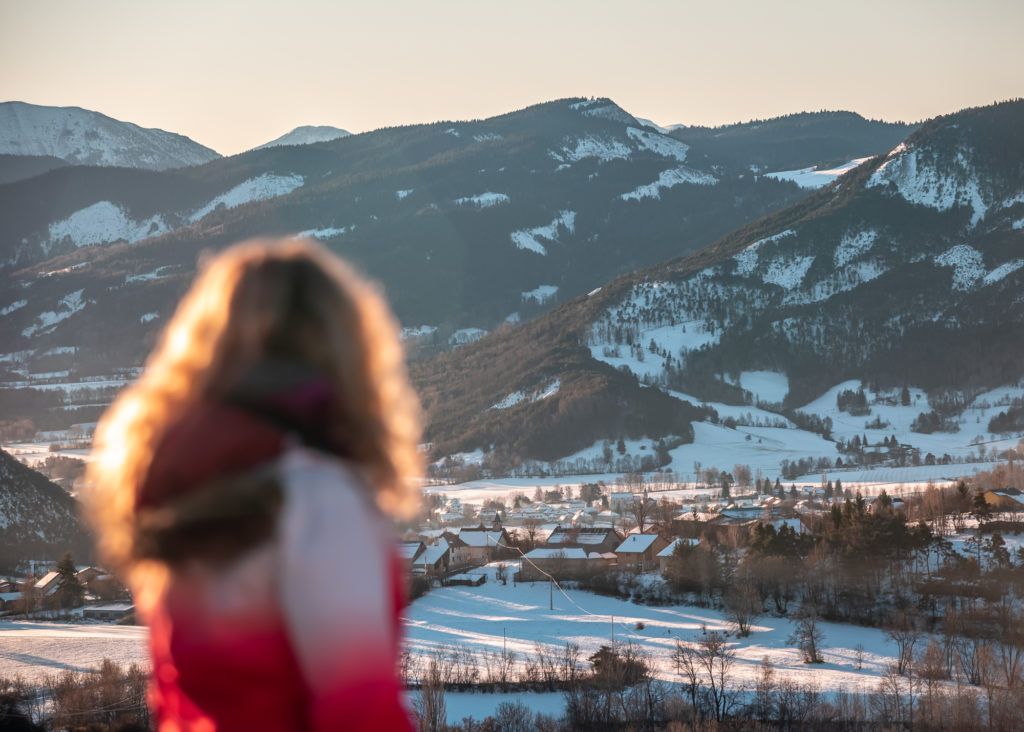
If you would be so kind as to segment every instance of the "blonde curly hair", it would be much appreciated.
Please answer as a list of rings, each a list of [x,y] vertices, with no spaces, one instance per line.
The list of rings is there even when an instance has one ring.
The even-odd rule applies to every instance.
[[[202,400],[223,397],[246,370],[269,356],[287,356],[313,367],[329,379],[337,397],[338,431],[345,436],[347,457],[365,470],[377,504],[386,515],[409,516],[415,509],[420,495],[414,479],[422,474],[417,444],[419,439],[419,404],[408,382],[396,324],[382,297],[338,258],[313,241],[303,239],[252,240],[227,249],[206,266],[179,305],[138,381],[120,395],[97,426],[95,456],[88,469],[89,489],[85,499],[86,515],[96,530],[101,556],[130,579],[142,565],[133,542],[137,516],[136,498],[164,432],[192,406]]]

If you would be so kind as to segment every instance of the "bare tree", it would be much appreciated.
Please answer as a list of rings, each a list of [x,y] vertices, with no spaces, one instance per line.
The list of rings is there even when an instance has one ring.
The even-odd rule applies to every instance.
[[[742,489],[746,490],[750,486],[752,478],[751,468],[747,465],[739,464],[735,464],[733,470],[733,476],[735,481]]]
[[[760,671],[756,680],[754,696],[754,707],[755,715],[762,724],[766,724],[773,718],[774,708],[775,673],[774,667],[767,656],[763,656],[760,666]]]
[[[634,495],[631,502],[627,507],[629,514],[635,519],[637,527],[640,533],[644,533],[647,524],[655,507],[654,502],[648,499],[646,491],[639,495]]]
[[[917,626],[917,620],[915,616],[901,611],[892,616],[893,625],[886,632],[886,636],[897,645],[896,672],[901,675],[906,673],[912,664],[914,655],[914,649],[921,636],[921,632]]]
[[[441,732],[446,729],[446,708],[444,682],[439,664],[436,658],[432,658],[426,673],[421,682],[421,690],[420,701],[418,705],[420,730],[424,732]]]
[[[797,619],[795,627],[787,642],[797,647],[801,652],[805,663],[823,663],[819,650],[824,638],[823,632],[819,626],[817,612],[809,608],[801,611]]]
[[[722,722],[736,702],[737,692],[730,689],[732,668],[736,660],[735,651],[729,646],[725,635],[717,631],[708,631],[704,627],[702,634],[697,641],[697,660],[707,680],[706,688],[711,708],[717,721]]]
[[[743,584],[738,586],[734,585],[730,591],[726,593],[724,599],[727,618],[737,626],[737,632],[740,637],[746,637],[750,635],[752,624],[759,618],[763,611],[763,606],[760,596],[756,590],[748,584]]]

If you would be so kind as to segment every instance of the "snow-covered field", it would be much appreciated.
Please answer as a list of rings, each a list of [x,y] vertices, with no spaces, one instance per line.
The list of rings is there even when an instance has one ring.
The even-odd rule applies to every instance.
[[[648,655],[656,677],[669,682],[679,681],[670,655],[677,639],[693,640],[703,628],[732,632],[732,627],[718,610],[679,605],[652,607],[578,590],[552,591],[547,583],[502,584],[494,579],[494,565],[487,566],[488,582],[478,587],[449,587],[436,589],[415,601],[407,611],[406,630],[409,645],[415,653],[427,654],[440,647],[454,644],[476,651],[502,652],[503,646],[520,657],[533,654],[538,642],[555,651],[569,642],[579,645],[584,659],[612,641],[613,627],[615,642],[632,642]],[[794,627],[787,618],[761,617],[749,638],[729,640],[737,656],[731,684],[734,688],[752,689],[764,657],[775,666],[777,679],[816,685],[820,691],[872,692],[897,651],[881,630],[824,622],[823,664],[805,665],[798,650],[786,643]],[[475,718],[490,714],[508,695],[475,695],[466,700],[449,698],[449,720],[461,720],[460,705],[472,703]],[[863,648],[863,666],[857,669],[858,646]],[[533,694],[522,694],[519,698],[530,707]]]
[[[29,682],[42,682],[48,676],[65,669],[85,671],[99,666],[105,657],[123,665],[136,664],[148,666],[148,629],[140,626],[122,626],[98,623],[71,623],[24,621],[0,621],[0,676],[20,676]]]

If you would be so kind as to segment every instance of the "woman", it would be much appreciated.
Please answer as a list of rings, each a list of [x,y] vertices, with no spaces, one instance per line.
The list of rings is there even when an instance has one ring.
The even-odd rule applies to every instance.
[[[385,516],[409,515],[419,493],[410,479],[419,474],[417,404],[406,379],[395,324],[381,298],[327,250],[306,240],[250,241],[215,257],[182,301],[139,381],[120,396],[97,429],[97,457],[89,468],[93,490],[87,505],[103,554],[129,579],[139,612],[150,627],[154,678],[151,699],[161,730],[409,729],[397,679],[400,593],[398,565]]]

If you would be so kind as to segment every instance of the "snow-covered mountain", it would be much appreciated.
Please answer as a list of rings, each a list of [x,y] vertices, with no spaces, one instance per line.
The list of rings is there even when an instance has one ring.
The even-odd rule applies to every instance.
[[[0,392],[47,381],[74,386],[81,378],[108,377],[139,364],[194,273],[199,256],[255,235],[316,237],[382,283],[409,337],[408,346],[421,357],[529,320],[626,272],[700,249],[733,229],[811,195],[793,183],[757,175],[697,134],[694,145],[643,125],[609,99],[572,99],[546,103],[484,120],[390,128],[316,144],[271,147],[193,167],[162,172],[69,166],[0,188]],[[38,426],[93,421],[110,394],[62,386],[32,400],[11,402],[13,408],[31,413]],[[833,132],[829,156],[840,150],[862,156],[889,151],[902,138],[903,126],[888,125],[854,143]],[[654,393],[628,417],[635,426],[668,403]],[[770,144],[777,147],[790,129],[805,140],[804,121],[772,125]],[[782,167],[829,162],[803,154],[768,156]],[[545,393],[540,384],[521,389],[524,394]],[[518,385],[486,403],[500,404]],[[669,421],[662,426],[683,429],[686,421]],[[560,381],[560,394],[573,387],[573,381]],[[609,413],[616,411],[616,397],[605,402]],[[621,382],[621,397],[635,388]]]
[[[146,129],[131,123],[116,120],[99,113],[75,107],[47,107],[18,102],[0,102],[0,154],[24,156],[52,156],[77,165],[112,166],[160,170],[197,165],[221,158],[219,154],[181,135],[157,129]]]
[[[351,135],[346,130],[330,126],[307,126],[298,127],[276,139],[258,146],[252,149],[258,150],[272,147],[294,145],[302,145],[329,141]]]
[[[706,249],[612,281],[532,323],[461,348],[442,361],[415,366],[432,418],[428,434],[440,456],[509,444],[513,452],[487,458],[508,467],[517,459],[564,457],[591,446],[595,438],[635,437],[685,439],[693,433],[678,426],[681,413],[655,401],[652,391],[694,408],[717,402],[719,413],[756,414],[767,428],[798,418],[803,426],[849,439],[860,430],[881,444],[881,432],[897,429],[919,456],[964,455],[980,443],[1024,433],[1024,296],[1024,140],[1017,134],[1024,121],[1024,102],[1011,102],[934,119],[887,154],[865,162],[804,201],[737,230]],[[862,384],[869,396],[869,409],[856,416],[835,419],[837,394]],[[560,385],[557,396],[494,410],[509,393],[535,394],[556,378]],[[593,421],[606,419],[605,430],[566,428],[572,412],[586,413],[589,404]],[[778,387],[763,395],[744,385],[744,374],[770,374]],[[870,410],[870,402],[899,404],[904,386],[911,396],[899,415]],[[997,403],[1008,410],[993,427],[980,422],[984,410]],[[531,364],[509,372],[507,362],[528,351]],[[964,412],[987,394],[1003,395],[974,412]],[[619,419],[600,415],[609,401],[617,405]],[[649,387],[632,390],[622,373]],[[961,426],[968,415],[979,424]]]
[[[23,465],[5,451],[0,451],[0,573],[12,573],[19,561],[25,559],[58,559],[64,552],[71,551],[79,562],[89,561],[93,552],[92,543],[80,524],[77,503],[62,489],[37,472]]]

